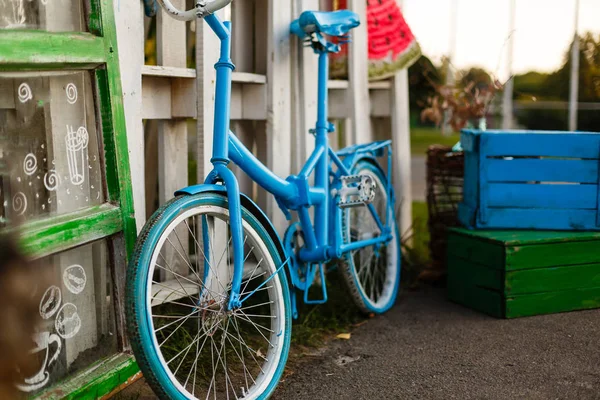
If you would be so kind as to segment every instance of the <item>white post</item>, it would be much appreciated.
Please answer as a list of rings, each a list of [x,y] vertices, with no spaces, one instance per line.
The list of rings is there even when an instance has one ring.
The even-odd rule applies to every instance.
[[[289,29],[291,21],[291,1],[268,0],[268,21],[267,80],[268,84],[267,107],[267,151],[266,158],[268,167],[278,176],[287,177],[291,171],[291,92],[290,36]],[[278,208],[272,195],[267,198],[267,208],[269,217],[280,234],[284,231],[288,224],[283,214]]]
[[[123,104],[125,113],[134,205],[138,232],[142,229],[146,218],[145,189],[144,130],[142,120],[142,79],[141,70],[144,63],[144,15],[141,1],[129,1],[127,2],[114,2],[121,80],[123,95]]]
[[[219,60],[219,49],[220,43],[218,39],[207,24],[202,20],[197,20],[196,25],[196,45],[197,97],[197,183],[202,183],[212,168],[210,161],[212,154],[212,142],[214,123],[214,103],[216,72],[213,65]]]
[[[392,80],[391,95],[392,102],[391,113],[391,122],[392,130],[391,134],[393,153],[393,183],[397,201],[396,210],[397,212],[396,217],[399,219],[400,231],[401,236],[410,230],[413,221],[412,212],[412,203],[413,199],[412,188],[411,148],[410,127],[409,89],[408,70],[404,69],[397,72]],[[398,0],[399,7],[402,7],[402,0]]]
[[[294,152],[294,173],[298,173],[301,167],[307,159],[314,149],[314,137],[308,133],[309,129],[314,128],[317,117],[317,91],[318,57],[310,47],[302,47],[302,43],[295,39],[292,42],[292,54],[296,56],[292,66],[292,78],[294,82],[293,100],[294,106],[294,117],[295,149],[291,150]],[[295,0],[294,12],[291,19],[298,18],[304,10],[319,10],[319,0]]]
[[[455,76],[452,67],[452,60],[454,59],[456,51],[456,44],[458,9],[458,0],[453,0],[450,6],[451,8],[450,17],[449,52],[446,61],[446,79],[445,81],[447,86],[453,86],[455,83]],[[452,129],[449,124],[450,120],[450,112],[446,111],[444,114],[444,121],[442,129],[444,135],[449,135]]]
[[[352,40],[349,45],[348,68],[349,93],[351,122],[351,132],[353,136],[353,144],[363,144],[372,141],[371,125],[370,120],[370,102],[368,74],[368,39],[366,5],[366,1],[362,0],[349,0],[348,5],[351,10],[358,14],[361,22],[360,26],[352,31]]]
[[[579,82],[579,70],[580,64],[579,55],[580,49],[578,32],[580,1],[576,0],[575,7],[575,14],[574,37],[571,50],[571,63],[570,86],[569,111],[569,131],[577,131],[577,123]]]
[[[502,129],[507,130],[512,129],[513,123],[513,94],[514,88],[513,67],[515,22],[516,4],[516,0],[511,0],[509,15],[509,34],[507,46],[507,73],[508,79],[505,85],[503,95],[503,114]]]

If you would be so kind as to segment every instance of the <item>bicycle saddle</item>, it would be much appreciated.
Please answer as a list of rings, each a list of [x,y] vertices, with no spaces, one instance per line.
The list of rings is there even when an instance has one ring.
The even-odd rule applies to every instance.
[[[358,15],[350,10],[341,10],[332,12],[307,11],[303,12],[298,19],[292,22],[291,28],[291,32],[302,38],[309,34],[316,33],[321,33],[326,35],[339,37],[347,35],[350,30],[359,26],[360,22]]]

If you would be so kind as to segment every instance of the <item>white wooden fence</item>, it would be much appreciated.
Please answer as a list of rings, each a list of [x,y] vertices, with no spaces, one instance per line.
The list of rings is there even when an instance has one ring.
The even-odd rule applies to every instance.
[[[213,66],[217,59],[219,42],[205,23],[192,24],[191,29],[185,24],[168,18],[161,10],[157,20],[157,40],[158,66],[144,66],[144,16],[141,1],[115,1],[124,104],[126,114],[136,214],[139,230],[143,226],[148,210],[153,212],[154,204],[146,204],[146,182],[157,176],[159,183],[159,200],[161,204],[172,197],[175,190],[188,185],[188,152],[196,155],[199,182],[210,170],[210,158],[212,150],[213,107],[215,74]],[[237,68],[233,75],[232,106],[232,128],[244,143],[270,168],[282,177],[298,172],[313,146],[308,130],[314,126],[316,119],[317,81],[317,57],[310,48],[303,48],[289,33],[289,24],[303,11],[324,8],[321,0],[234,0],[231,8],[221,11],[224,17],[230,17],[233,24],[233,47],[232,58]],[[345,143],[336,143],[339,147],[392,137],[394,145],[394,183],[401,210],[399,216],[403,234],[411,227],[411,171],[407,71],[401,71],[392,79],[375,83],[368,82],[366,8],[366,0],[349,0],[349,8],[358,13],[364,23],[354,31],[349,54],[349,77],[347,81],[329,81],[330,118],[344,122]],[[240,174],[242,191],[252,195],[266,211],[281,233],[286,225],[285,218],[276,206],[272,197],[259,190]],[[143,120],[158,123],[158,167],[145,161],[144,130]],[[190,30],[196,31],[196,70],[186,68],[186,54]],[[188,118],[197,119],[197,132],[188,132]],[[183,9],[186,0],[174,0],[177,6]],[[189,143],[195,143],[196,149],[188,149]]]

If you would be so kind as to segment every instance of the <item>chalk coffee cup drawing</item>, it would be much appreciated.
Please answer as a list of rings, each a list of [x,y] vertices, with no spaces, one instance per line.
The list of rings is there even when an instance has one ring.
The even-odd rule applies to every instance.
[[[34,376],[24,379],[24,384],[17,384],[18,389],[24,392],[33,392],[45,386],[49,382],[50,376],[49,372],[47,370],[58,358],[62,348],[62,343],[60,337],[56,334],[51,334],[48,332],[43,332],[35,335],[33,339],[37,347],[29,352],[34,355],[44,360],[43,361],[39,370]],[[44,353],[42,357],[39,357],[38,353]],[[51,347],[54,347],[51,357]]]
[[[65,138],[66,142],[67,158],[70,180],[73,185],[80,185],[84,183],[85,179],[85,172],[87,168],[86,156],[89,139],[89,135],[87,130],[84,126],[80,127],[75,131],[72,126],[67,125],[67,134]]]

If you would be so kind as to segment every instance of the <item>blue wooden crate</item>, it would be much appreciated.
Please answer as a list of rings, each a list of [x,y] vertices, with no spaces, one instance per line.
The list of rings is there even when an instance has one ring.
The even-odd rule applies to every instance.
[[[600,230],[600,215],[598,211],[600,202],[599,186],[600,133],[582,132],[514,131],[487,131],[464,130],[460,138],[465,152],[464,200],[459,206],[459,221],[469,228],[494,229],[596,230]]]

